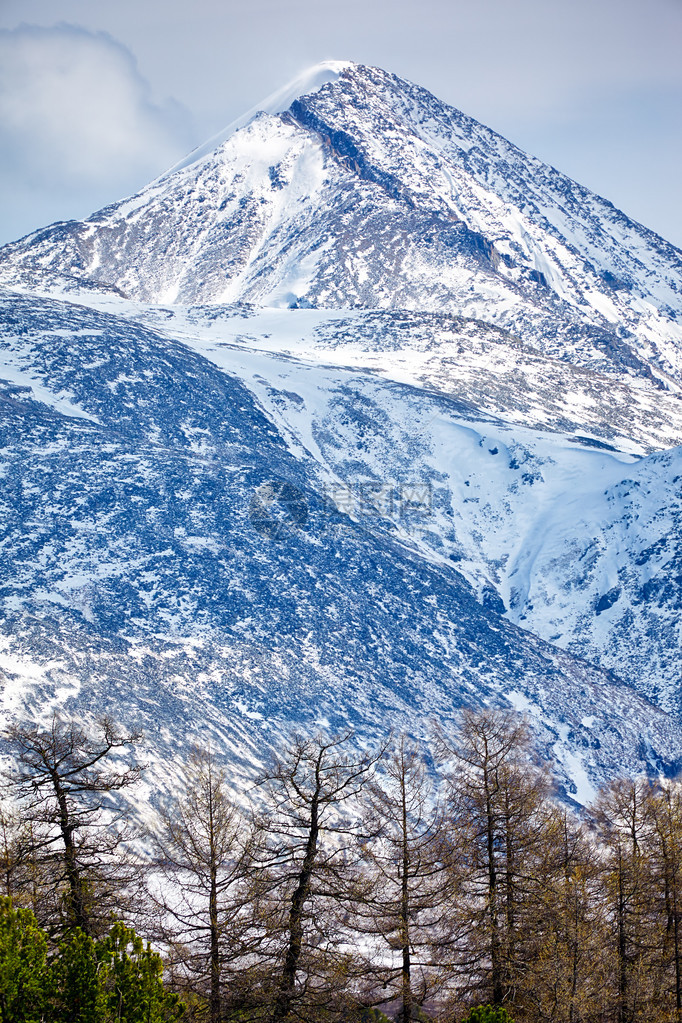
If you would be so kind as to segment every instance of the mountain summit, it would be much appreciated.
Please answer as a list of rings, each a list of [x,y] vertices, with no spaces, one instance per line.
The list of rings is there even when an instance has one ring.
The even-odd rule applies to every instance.
[[[252,772],[264,749],[294,725],[356,730],[361,740],[392,726],[424,732],[434,715],[447,724],[462,704],[492,703],[524,708],[575,799],[588,800],[595,784],[621,770],[676,771],[682,759],[679,649],[682,605],[682,253],[605,201],[412,83],[375,68],[333,61],[318,65],[139,192],[81,222],[56,223],[0,250],[0,461],[3,573],[0,595],[0,674],[7,715],[110,712],[151,735],[149,758],[163,774],[191,723]]]
[[[448,312],[484,319],[556,354],[569,344],[626,347],[647,358],[666,384],[682,380],[679,352],[682,341],[682,280],[679,251],[605,201],[419,87],[379,69],[333,61],[314,68],[138,194],[79,223],[59,224],[2,249],[0,265],[10,280],[48,273],[113,287],[131,299],[162,304],[249,302],[267,306],[398,308]]]

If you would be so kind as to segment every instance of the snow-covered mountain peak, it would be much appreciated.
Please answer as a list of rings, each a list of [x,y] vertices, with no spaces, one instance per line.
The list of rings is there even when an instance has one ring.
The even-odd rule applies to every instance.
[[[260,113],[275,115],[288,110],[294,101],[304,96],[315,93],[325,84],[336,81],[342,72],[355,66],[350,61],[326,60],[313,65],[298,75],[283,87],[269,95],[230,123],[223,129],[189,154],[163,174],[157,181],[163,181],[175,173],[199,163],[209,157],[231,137],[234,133],[248,124]]]
[[[7,284],[107,287],[135,300],[164,305],[246,301],[260,306],[421,310],[480,319],[550,356],[585,365],[584,349],[606,354],[675,388],[682,380],[682,258],[679,250],[631,220],[607,202],[416,85],[380,69],[335,60],[313,67],[134,197],[100,211],[84,222],[56,225],[0,250],[0,271]]]

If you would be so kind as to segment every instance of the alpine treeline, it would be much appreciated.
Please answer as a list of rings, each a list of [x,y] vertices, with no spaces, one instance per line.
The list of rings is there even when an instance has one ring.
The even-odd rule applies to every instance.
[[[215,750],[197,748],[178,772],[176,792],[153,792],[134,758],[141,736],[122,734],[106,719],[91,733],[55,719],[47,729],[16,726],[4,734],[8,760],[0,820],[0,1023],[160,1023],[166,1021],[305,1023],[432,1020],[447,1023],[468,1020],[569,1023],[682,1022],[682,785],[662,779],[620,779],[603,788],[589,808],[578,811],[556,793],[549,767],[537,758],[525,720],[511,712],[463,710],[456,730],[435,729],[428,742],[395,735],[372,753],[363,752],[351,734],[292,736],[259,779],[235,791]],[[153,811],[142,828],[132,793],[142,783]]]

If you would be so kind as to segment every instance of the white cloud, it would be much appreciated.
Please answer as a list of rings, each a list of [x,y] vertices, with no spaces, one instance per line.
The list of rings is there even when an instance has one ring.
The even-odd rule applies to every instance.
[[[130,51],[106,33],[89,31],[72,25],[61,24],[50,28],[23,25],[11,31],[0,31],[0,183],[10,222],[37,189],[49,191],[56,207],[63,196],[66,216],[81,216],[136,189],[171,165],[191,146],[189,114],[174,101],[157,104]],[[40,222],[25,225],[27,231]]]

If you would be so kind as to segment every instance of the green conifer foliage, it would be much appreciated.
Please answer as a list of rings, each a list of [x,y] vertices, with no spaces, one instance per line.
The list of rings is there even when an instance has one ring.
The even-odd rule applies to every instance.
[[[161,957],[132,930],[120,921],[115,923],[106,937],[97,942],[78,928],[61,942],[54,956],[46,989],[49,994],[49,1016],[35,1017],[36,1022],[49,1018],[50,1023],[175,1023],[181,1019],[185,1010],[177,995],[167,992],[163,986]],[[33,1023],[33,1016],[10,1016],[11,1023]],[[0,1015],[0,1023],[6,1023],[5,1017]]]
[[[96,952],[99,965],[99,976],[107,1013],[101,1018],[122,1023],[173,1023],[183,1016],[185,1008],[177,996],[165,991],[162,980],[162,958],[132,930],[119,921],[114,924],[106,938],[97,943]]]
[[[44,1017],[43,1010],[45,1003],[47,975],[47,941],[32,912],[27,909],[14,909],[9,898],[1,898],[0,904],[0,1023],[39,1023]]]
[[[107,1018],[104,1014],[104,999],[100,984],[95,941],[77,928],[59,944],[57,952],[52,962],[51,981],[51,1008],[50,1019],[55,1023],[100,1023]]]
[[[472,1008],[470,1012],[462,1023],[514,1023],[504,1007],[498,1006],[485,1005]]]

